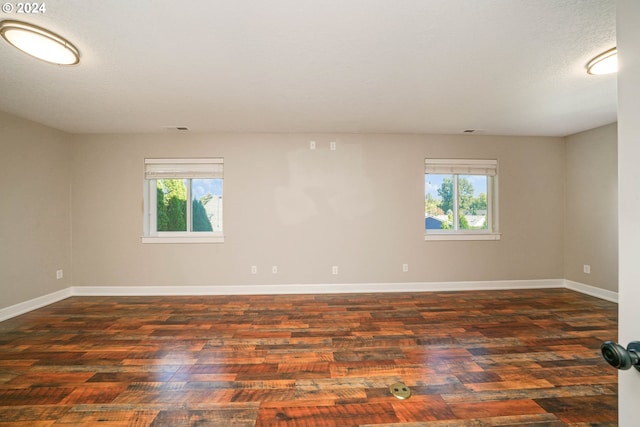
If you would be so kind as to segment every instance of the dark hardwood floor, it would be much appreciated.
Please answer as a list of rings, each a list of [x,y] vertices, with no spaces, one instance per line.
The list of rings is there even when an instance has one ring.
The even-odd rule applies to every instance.
[[[74,297],[0,323],[0,426],[372,426],[506,426],[617,425],[617,372],[600,358],[600,342],[617,337],[617,305],[563,289],[534,290],[335,295],[147,297]],[[413,392],[408,400],[398,400],[389,393],[390,384],[403,381]]]

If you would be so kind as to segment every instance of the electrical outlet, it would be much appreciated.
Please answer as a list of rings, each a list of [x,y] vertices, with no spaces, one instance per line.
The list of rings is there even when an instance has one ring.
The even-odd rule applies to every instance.
[[[405,263],[405,264],[402,265],[402,271],[404,272],[408,272],[409,270],[409,265]]]
[[[316,141],[309,141],[309,146],[310,150],[315,150],[316,148]]]
[[[331,141],[330,144],[330,150],[332,151],[336,151],[337,145],[335,141]]]
[[[334,275],[338,275],[338,266],[332,266],[332,274]]]
[[[257,274],[257,267],[256,265],[252,265],[251,268],[251,274]]]
[[[63,270],[61,269],[56,271],[56,279],[59,280],[63,278]]]
[[[272,268],[272,274],[276,274],[278,273],[278,269],[277,265],[273,265]]]
[[[589,274],[591,273],[590,269],[590,265],[585,265],[587,264],[583,265],[583,271],[585,274]]]

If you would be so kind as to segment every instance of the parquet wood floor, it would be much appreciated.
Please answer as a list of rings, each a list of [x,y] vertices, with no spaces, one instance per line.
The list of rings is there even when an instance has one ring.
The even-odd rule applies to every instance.
[[[600,342],[617,337],[617,305],[563,289],[537,290],[335,295],[151,297],[74,297],[0,323],[0,426],[332,426],[506,426],[617,425],[617,372],[600,358]],[[389,393],[389,384],[402,381],[412,389],[412,397],[400,401]]]

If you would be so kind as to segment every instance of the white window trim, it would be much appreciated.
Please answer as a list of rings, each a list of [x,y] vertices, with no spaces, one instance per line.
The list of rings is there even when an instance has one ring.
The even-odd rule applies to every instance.
[[[431,231],[428,233],[425,232],[424,239],[426,241],[444,241],[448,240],[453,241],[468,241],[472,240],[485,241],[491,241],[500,240],[502,234],[498,233],[489,233],[453,232],[449,232]]]
[[[468,241],[472,240],[483,241],[499,241],[501,237],[498,226],[498,192],[498,167],[497,160],[457,159],[425,159],[425,174],[449,174],[454,175],[454,199],[458,197],[458,187],[457,183],[458,175],[487,175],[487,220],[491,226],[491,230],[424,230],[424,241]],[[457,219],[458,212],[454,210],[454,224],[458,223]]]
[[[157,206],[156,180],[163,176],[149,176],[145,171],[144,188],[144,234],[141,238],[141,242],[145,244],[170,244],[193,243],[224,243],[224,232],[157,232],[155,209],[151,210],[151,206]],[[161,168],[160,174],[171,174],[176,179],[194,179],[212,177],[207,165],[217,168],[225,163],[223,158],[180,159],[168,158],[166,159],[145,159],[145,170],[149,164],[155,174],[158,170],[158,165],[168,165],[168,168]],[[176,168],[180,169],[182,164],[192,171],[185,174],[175,171]],[[191,210],[187,208],[187,224],[191,224]],[[191,186],[187,186],[187,200],[191,201]]]
[[[218,236],[210,236],[206,237],[204,236],[200,237],[196,236],[180,236],[171,237],[163,236],[145,236],[141,238],[142,243],[149,244],[177,244],[190,243],[188,244],[197,243],[224,243],[224,238],[223,234]]]

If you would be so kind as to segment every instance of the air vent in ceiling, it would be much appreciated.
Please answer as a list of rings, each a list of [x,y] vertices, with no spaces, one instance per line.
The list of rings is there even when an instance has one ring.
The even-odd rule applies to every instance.
[[[166,131],[178,131],[182,132],[185,131],[189,131],[189,128],[185,126],[165,126],[162,128]]]

